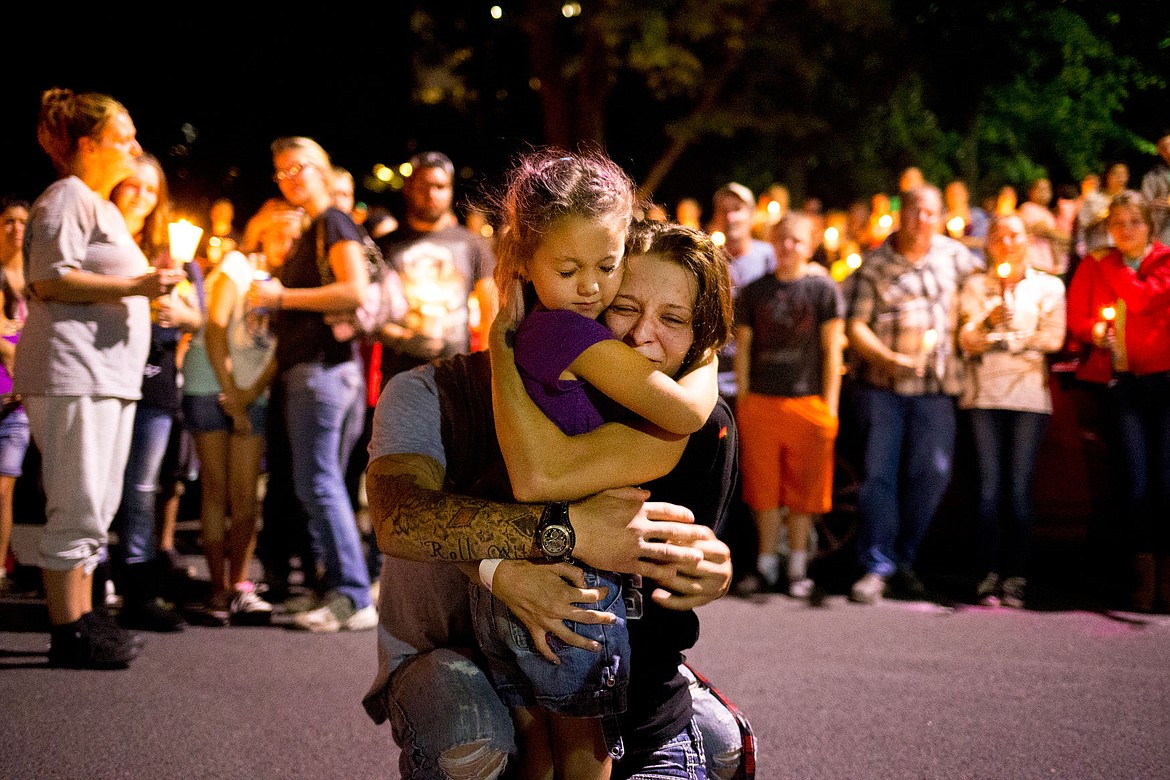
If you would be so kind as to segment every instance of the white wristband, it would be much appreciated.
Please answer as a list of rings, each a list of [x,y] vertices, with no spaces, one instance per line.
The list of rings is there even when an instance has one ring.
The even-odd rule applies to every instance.
[[[484,587],[491,591],[495,572],[503,559],[494,558],[496,559],[484,559],[480,561],[479,568],[479,578]]]

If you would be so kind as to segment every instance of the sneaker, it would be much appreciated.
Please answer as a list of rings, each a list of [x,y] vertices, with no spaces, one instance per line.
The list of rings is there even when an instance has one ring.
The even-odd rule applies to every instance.
[[[1001,595],[1000,581],[997,573],[991,572],[986,575],[976,587],[976,599],[978,604],[988,607],[995,607],[1000,606],[1001,602],[1000,593]]]
[[[1026,580],[1022,577],[1017,576],[1005,579],[1002,586],[1003,590],[1002,602],[1004,606],[1016,609],[1022,609],[1025,605],[1025,600]]]
[[[378,621],[377,612],[373,605],[357,610],[349,597],[332,590],[325,598],[322,605],[316,609],[296,615],[291,623],[295,628],[319,633],[328,632],[368,630],[374,628]]]
[[[178,632],[184,629],[186,622],[181,615],[156,598],[139,604],[129,605],[124,604],[118,615],[118,621],[123,627],[133,629],[162,633]]]
[[[291,614],[296,614],[308,612],[316,609],[321,605],[321,601],[315,593],[308,593],[289,597],[283,601],[283,607],[285,612]]]
[[[928,593],[926,587],[914,571],[907,566],[899,566],[889,580],[889,596],[898,600],[917,601],[929,600]]]
[[[880,600],[885,590],[886,582],[884,576],[870,571],[853,584],[849,598],[856,603],[867,604],[872,604]]]
[[[814,586],[813,580],[807,577],[804,577],[793,581],[789,584],[788,591],[789,596],[800,599],[809,598],[813,592]]]
[[[273,610],[273,605],[259,596],[254,586],[250,583],[240,583],[248,587],[237,586],[229,605],[230,621],[233,625],[266,625],[270,623]]]

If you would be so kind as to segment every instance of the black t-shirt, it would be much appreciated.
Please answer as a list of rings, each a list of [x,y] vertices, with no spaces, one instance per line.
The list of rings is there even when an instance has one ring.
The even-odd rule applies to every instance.
[[[338,342],[320,312],[284,309],[276,313],[274,329],[277,338],[276,357],[278,367],[282,371],[301,363],[318,362],[333,365],[357,359],[358,355],[355,341]],[[348,215],[332,206],[317,216],[293,247],[279,274],[280,281],[287,288],[310,288],[324,286],[318,263],[318,231],[323,229],[325,258],[335,243],[342,241],[363,242],[363,233]]]
[[[750,392],[785,397],[801,397],[821,394],[823,357],[820,329],[825,322],[844,317],[844,299],[836,283],[829,276],[810,274],[791,281],[782,281],[771,275],[755,280],[742,290],[735,304],[737,326],[752,327],[750,366]]]
[[[660,747],[683,730],[691,718],[693,706],[687,681],[678,671],[685,650],[693,647],[699,636],[699,621],[694,611],[666,610],[649,599],[657,584],[646,579],[638,588],[624,583],[628,617],[631,598],[641,605],[642,618],[627,620],[631,649],[628,709],[620,718],[620,728],[627,754],[625,765]],[[494,429],[491,402],[489,357],[487,351],[436,362],[435,376],[442,414],[442,439],[448,462],[444,490],[496,500],[510,500],[510,486]],[[738,479],[738,441],[734,418],[727,403],[721,398],[704,427],[690,437],[680,461],[671,473],[642,487],[651,492],[651,500],[666,501],[691,508],[697,522],[721,532]]]
[[[401,324],[414,331],[442,338],[445,344],[439,358],[471,352],[468,300],[478,281],[492,278],[496,259],[487,240],[461,225],[455,224],[431,232],[420,232],[406,224],[376,240],[386,262],[399,274],[408,309]],[[429,361],[388,346],[383,350],[382,371],[384,379]]]
[[[641,754],[656,749],[683,730],[692,716],[692,704],[687,681],[678,671],[684,651],[694,646],[699,636],[699,619],[693,610],[679,611],[662,608],[650,599],[657,584],[645,579],[639,587],[631,587],[632,577],[626,575],[624,585],[628,616],[641,611],[641,618],[627,620],[632,656],[630,660],[631,674],[627,710],[620,718],[620,729],[628,755],[635,759]],[[694,513],[697,523],[710,526],[719,534],[726,519],[738,475],[738,444],[734,418],[727,403],[721,398],[704,427],[691,436],[680,462],[671,473],[642,487],[650,491],[652,501],[665,501],[687,507]]]
[[[181,390],[178,380],[177,351],[184,334],[179,328],[164,327],[152,322],[150,347],[144,370],[140,406],[148,406],[174,413],[179,411],[181,404]],[[203,274],[198,263],[193,262],[184,264],[188,279],[194,287],[200,310],[206,315],[206,304]]]

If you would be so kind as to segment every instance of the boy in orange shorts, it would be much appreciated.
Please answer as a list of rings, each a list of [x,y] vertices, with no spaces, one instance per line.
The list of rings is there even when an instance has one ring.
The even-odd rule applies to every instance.
[[[789,553],[787,569],[789,595],[801,598],[809,596],[814,584],[808,576],[808,550],[813,517],[830,510],[844,335],[844,300],[836,283],[823,270],[808,264],[815,248],[812,221],[803,215],[790,212],[773,226],[770,237],[777,253],[776,272],[744,287],[736,302],[736,340],[739,345],[735,361],[739,398],[737,413],[744,498],[752,512],[758,533],[757,578],[746,577],[747,587],[774,589],[780,580],[780,533],[786,524]]]

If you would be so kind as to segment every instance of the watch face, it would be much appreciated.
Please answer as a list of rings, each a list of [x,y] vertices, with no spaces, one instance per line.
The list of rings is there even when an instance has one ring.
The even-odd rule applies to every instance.
[[[544,555],[548,557],[557,557],[565,555],[570,550],[571,538],[567,527],[559,525],[549,525],[541,530],[540,547]]]

